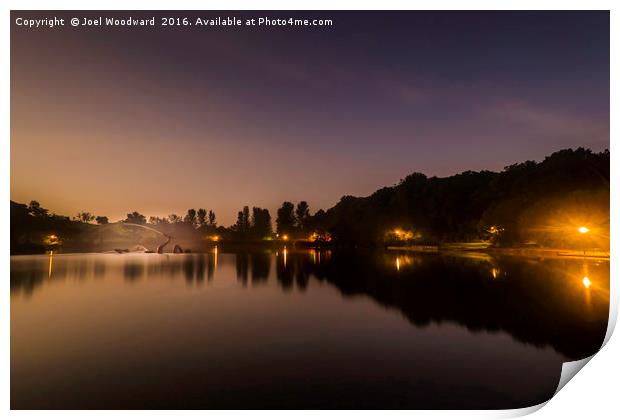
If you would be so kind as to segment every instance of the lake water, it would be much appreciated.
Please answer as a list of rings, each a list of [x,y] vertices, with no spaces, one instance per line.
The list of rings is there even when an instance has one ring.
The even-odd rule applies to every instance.
[[[299,251],[282,250],[251,253],[222,253],[171,255],[143,254],[77,254],[11,257],[11,408],[518,408],[549,400],[557,387],[562,363],[592,355],[600,346],[606,331],[609,302],[609,262],[589,259],[531,259],[480,254],[454,255],[427,253]]]

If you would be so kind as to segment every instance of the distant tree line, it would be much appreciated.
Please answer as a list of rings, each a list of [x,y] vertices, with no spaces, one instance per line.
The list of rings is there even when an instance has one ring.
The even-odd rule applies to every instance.
[[[235,224],[229,227],[218,226],[213,210],[190,208],[183,217],[172,213],[166,217],[146,216],[136,211],[128,213],[124,223],[155,226],[163,232],[180,229],[206,235],[216,235],[233,240],[259,240],[281,238],[302,239],[312,236],[330,236],[339,246],[376,246],[385,242],[387,233],[397,228],[414,232],[417,243],[435,244],[449,242],[488,240],[502,246],[531,243],[547,246],[592,246],[609,247],[609,202],[610,156],[608,150],[598,153],[583,148],[562,150],[547,157],[541,162],[529,161],[508,166],[502,172],[468,171],[449,177],[429,177],[420,173],[412,173],[392,187],[384,187],[367,197],[343,196],[335,206],[325,211],[321,209],[312,214],[306,200],[294,204],[286,200],[277,210],[274,233],[269,209],[245,206],[238,211]],[[108,217],[82,211],[73,218],[51,214],[35,200],[26,205],[11,201],[11,248],[27,253],[39,245],[41,235],[52,230],[70,238],[84,230],[95,228],[93,221],[100,225],[109,224]],[[593,234],[581,237],[576,234],[575,225],[586,224],[594,229]]]
[[[321,218],[320,227],[331,232],[335,242],[346,245],[376,245],[382,241],[386,233],[398,227],[419,232],[419,243],[435,244],[445,242],[474,241],[486,239],[503,246],[532,243],[543,246],[578,247],[585,244],[586,240],[597,241],[587,244],[609,249],[609,201],[610,155],[608,150],[598,153],[583,148],[562,150],[548,156],[541,162],[529,161],[508,166],[502,172],[480,171],[468,171],[449,177],[429,177],[420,173],[414,173],[406,177],[395,186],[382,188],[367,197],[345,196]],[[576,229],[581,224],[589,225],[596,230],[588,237],[579,237]]]

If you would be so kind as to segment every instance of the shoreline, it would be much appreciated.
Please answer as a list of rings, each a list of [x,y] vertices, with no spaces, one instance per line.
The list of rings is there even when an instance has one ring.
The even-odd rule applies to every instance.
[[[577,250],[554,248],[505,247],[480,246],[481,244],[462,245],[452,244],[438,245],[387,246],[382,249],[389,251],[395,251],[425,253],[463,254],[472,255],[476,254],[499,255],[532,258],[568,258],[610,260],[610,251],[582,250]],[[222,253],[251,252],[262,250],[276,250],[283,246],[289,245],[291,250],[334,250],[330,247],[316,247],[296,246],[291,243],[279,243],[274,241],[267,245],[249,244],[237,244],[217,243],[211,244],[209,248],[218,247]],[[63,254],[111,253],[115,250],[101,251],[66,249],[66,253],[60,250],[54,250],[54,253]],[[199,249],[194,252],[184,252],[179,254],[192,254],[209,253],[208,249]],[[11,253],[10,256],[31,255],[47,255],[47,252],[39,254],[35,253]],[[146,253],[161,254],[156,251],[145,252],[129,251],[122,254]],[[163,252],[163,254],[172,254],[172,252]]]
[[[526,257],[549,258],[576,258],[601,259],[610,260],[610,251],[601,251],[589,250],[591,251],[552,248],[505,247],[458,246],[446,244],[438,246],[388,246],[387,249],[393,251],[422,252],[461,253],[480,253]]]

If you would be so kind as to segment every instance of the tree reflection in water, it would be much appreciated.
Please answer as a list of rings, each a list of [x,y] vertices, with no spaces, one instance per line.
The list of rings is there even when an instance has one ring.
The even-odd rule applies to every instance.
[[[540,403],[554,394],[562,361],[587,357],[600,348],[606,329],[609,304],[609,262],[586,259],[534,259],[478,254],[401,253],[378,251],[346,252],[284,249],[257,252],[225,253],[215,248],[204,254],[161,255],[153,254],[87,254],[11,257],[11,405],[16,408],[513,408]],[[91,369],[96,369],[99,380],[93,380]]]
[[[52,273],[49,258],[14,257],[11,262],[11,293],[32,293],[46,282],[71,277],[82,279],[104,277],[110,260],[121,261],[123,277],[129,282],[140,281],[153,276],[162,276],[173,279],[181,275],[188,284],[203,285],[205,277],[211,282],[218,271],[233,263],[237,279],[243,286],[267,284],[273,264],[277,283],[283,291],[305,291],[315,281],[334,285],[344,297],[368,296],[384,307],[397,309],[415,326],[422,327],[433,323],[454,322],[472,331],[504,331],[519,341],[537,346],[549,345],[572,360],[590,356],[601,346],[606,331],[609,305],[609,261],[571,258],[541,259],[478,254],[402,253],[361,251],[349,252],[334,252],[327,250],[294,251],[283,249],[272,253],[263,251],[250,253],[220,254],[220,267],[216,266],[219,253],[152,256],[107,256],[105,261],[92,254],[90,258],[74,261],[68,256],[54,256]]]

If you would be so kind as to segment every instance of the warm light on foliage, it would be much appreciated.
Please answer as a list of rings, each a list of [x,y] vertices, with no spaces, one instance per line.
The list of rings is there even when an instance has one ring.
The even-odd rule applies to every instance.
[[[496,235],[504,231],[504,229],[500,227],[493,225],[487,229],[487,232],[492,235]]]
[[[317,241],[321,241],[328,242],[332,240],[331,235],[328,233],[323,233],[313,232],[308,238],[308,240],[313,242]]]
[[[610,215],[609,210],[609,190],[595,192],[580,192],[567,196],[545,199],[529,207],[523,214],[519,226],[514,227],[514,238],[522,242],[531,242],[536,243],[543,247],[579,250],[609,250]]]
[[[60,245],[62,242],[58,236],[54,234],[48,234],[44,239],[44,243],[49,246]]]
[[[387,232],[386,235],[389,239],[401,241],[407,241],[420,238],[422,236],[418,233],[414,233],[414,231],[400,228],[396,228]]]

